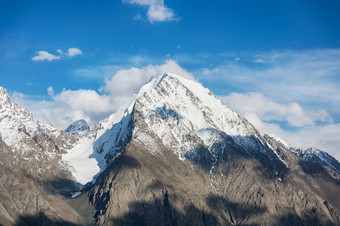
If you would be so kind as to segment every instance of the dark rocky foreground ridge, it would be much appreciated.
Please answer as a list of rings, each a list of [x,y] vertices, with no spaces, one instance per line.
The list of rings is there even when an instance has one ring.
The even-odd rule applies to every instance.
[[[107,154],[107,167],[101,172],[93,185],[85,188],[79,196],[71,199],[71,193],[79,188],[68,165],[63,162],[62,155],[70,150],[81,139],[71,134],[56,131],[47,126],[39,124],[39,129],[31,125],[32,121],[20,116],[14,118],[12,110],[18,107],[13,103],[1,102],[0,117],[1,134],[0,139],[0,224],[5,225],[340,225],[340,174],[335,163],[333,168],[315,158],[307,158],[299,152],[268,136],[262,136],[240,115],[234,114],[233,128],[240,124],[247,129],[245,138],[226,133],[213,118],[220,112],[212,112],[207,105],[203,105],[195,93],[176,76],[168,76],[163,78],[149,91],[144,92],[134,101],[132,110],[128,115],[128,136],[116,140],[122,142],[121,149],[115,149]],[[209,135],[205,143],[185,116],[185,110],[179,102],[185,103],[186,99],[203,112],[205,118],[212,126],[208,131]],[[25,135],[25,139],[13,144],[6,141],[9,131],[4,129],[4,125],[11,125],[11,129]],[[175,102],[163,101],[179,92]],[[164,107],[154,108],[152,104],[159,103]],[[182,151],[184,158],[179,158],[178,150]],[[176,148],[190,146],[190,150]],[[158,132],[159,128],[168,128]]]

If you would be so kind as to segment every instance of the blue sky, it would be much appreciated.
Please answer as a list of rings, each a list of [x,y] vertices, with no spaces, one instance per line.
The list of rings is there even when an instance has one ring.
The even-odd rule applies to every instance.
[[[122,0],[15,1],[5,0],[0,2],[0,85],[6,88],[15,100],[31,110],[37,119],[50,122],[62,129],[72,120],[84,118],[93,124],[112,113],[151,76],[165,71],[188,74],[216,93],[224,102],[244,115],[263,133],[272,133],[302,147],[310,145],[325,149],[340,157],[338,149],[340,145],[340,25],[340,2],[336,0],[240,1]],[[106,106],[92,108],[91,100]]]

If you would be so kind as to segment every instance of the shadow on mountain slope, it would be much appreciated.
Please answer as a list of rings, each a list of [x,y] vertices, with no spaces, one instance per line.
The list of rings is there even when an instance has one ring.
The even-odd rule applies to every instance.
[[[300,165],[302,170],[306,173],[312,176],[319,176],[326,180],[335,182],[336,183],[339,185],[340,185],[340,180],[338,179],[336,179],[331,176],[330,176],[329,172],[327,172],[326,168],[321,163],[317,162],[307,161],[301,161],[303,160],[299,161],[299,165]]]
[[[245,204],[231,202],[224,198],[212,195],[206,198],[207,204],[213,211],[210,213],[204,210],[196,207],[192,204],[186,205],[183,212],[177,210],[170,202],[168,193],[165,190],[163,199],[156,199],[152,202],[137,201],[129,203],[129,207],[130,211],[122,216],[117,218],[111,218],[107,224],[118,225],[127,225],[131,226],[136,225],[140,226],[153,225],[255,225],[260,225],[255,223],[251,224],[244,223],[253,216],[261,217],[262,214],[267,211],[266,207],[256,207]],[[275,218],[274,219],[275,223],[272,225],[286,226],[284,225],[299,226],[318,226],[322,225],[331,226],[337,225],[329,220],[323,220],[319,219],[316,213],[311,210],[311,213],[302,218],[295,214],[289,214]]]
[[[211,194],[206,198],[206,202],[209,207],[218,213],[222,216],[223,214],[229,216],[230,221],[234,224],[237,224],[237,222],[241,222],[247,218],[257,215],[261,215],[268,210],[266,209],[268,208],[255,205],[251,205],[244,203],[239,203],[233,202],[223,197],[216,195]],[[258,195],[263,196],[263,194],[259,193]]]
[[[168,118],[173,118],[179,120],[179,119],[183,119],[183,117],[176,112],[170,108],[165,107],[167,106],[163,106],[161,107],[157,107],[155,110],[156,113],[158,117],[159,117],[163,120],[170,119]]]
[[[121,152],[113,158],[111,164],[102,172],[97,180],[97,184],[96,185],[100,187],[106,187],[108,182],[109,183],[108,187],[109,189],[105,192],[101,194],[98,193],[94,194],[94,190],[90,191],[89,198],[90,196],[89,201],[90,203],[94,203],[94,206],[96,210],[96,212],[94,216],[95,218],[97,217],[99,213],[105,213],[107,209],[106,208],[107,203],[110,199],[110,190],[114,184],[112,183],[116,183],[115,179],[119,172],[123,169],[128,169],[139,168],[140,166],[139,162],[131,156],[125,155],[123,154],[125,150],[124,150]],[[109,174],[110,176],[110,171],[113,171],[113,177],[108,180],[106,178]],[[103,200],[103,202],[96,202],[94,201],[98,199]]]
[[[77,226],[80,224],[75,224],[65,221],[56,219],[52,219],[45,215],[44,213],[40,212],[38,214],[34,215],[30,215],[20,216],[18,221],[17,221],[15,225],[18,226],[38,226],[36,225],[43,226]]]
[[[280,226],[284,226],[288,225],[293,226],[334,226],[337,225],[329,220],[323,221],[322,221],[317,217],[316,213],[310,215],[303,219],[297,215],[293,213],[285,216],[279,217],[275,225]]]
[[[155,199],[154,202],[142,202],[144,201],[130,203],[129,206],[130,211],[123,216],[118,218],[111,219],[111,224],[118,225],[221,225],[217,218],[215,216],[197,208],[192,204],[185,207],[184,213],[179,211],[170,204],[168,192],[167,194],[166,190],[163,195],[163,199]]]
[[[108,166],[112,159],[116,157],[120,152],[124,150],[131,140],[134,126],[134,119],[133,118],[134,108],[130,113],[126,110],[123,118],[118,122],[114,124],[101,135],[93,144],[93,154],[89,158],[94,158],[98,161],[98,165],[103,171],[107,164]],[[102,159],[106,160],[106,165],[102,163]],[[97,129],[102,129],[101,127]]]
[[[207,172],[211,172],[212,169],[217,168],[221,164],[228,161],[241,158],[248,159],[253,159],[258,161],[262,165],[255,168],[264,174],[262,175],[268,179],[272,179],[275,177],[279,177],[283,179],[289,170],[268,147],[263,145],[264,146],[260,147],[257,141],[252,137],[242,137],[238,136],[234,137],[228,135],[223,132],[218,130],[218,133],[223,134],[223,138],[221,141],[215,142],[210,146],[210,149],[202,145],[199,146],[193,150],[186,152],[185,157],[191,162],[199,166]],[[234,139],[244,139],[253,140],[257,146],[257,150],[248,150],[235,143]],[[266,151],[265,153],[261,152],[261,148]]]
[[[71,198],[71,193],[77,190],[78,186],[77,182],[74,181],[69,179],[61,178],[57,178],[53,180],[44,181],[43,183],[45,187],[46,191],[47,191],[52,194],[57,194],[62,196],[67,199]]]

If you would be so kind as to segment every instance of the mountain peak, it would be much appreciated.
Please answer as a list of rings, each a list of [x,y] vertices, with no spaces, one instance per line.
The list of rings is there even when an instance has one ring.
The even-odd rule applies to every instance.
[[[10,97],[6,89],[2,87],[0,87],[0,122],[3,123],[7,123],[11,124],[11,122],[28,121],[34,120],[33,119],[33,115],[25,108],[18,104],[13,102]]]
[[[9,103],[10,102],[10,98],[6,89],[0,86],[0,105],[1,109],[3,105],[4,107],[4,105]]]
[[[214,166],[220,159],[216,156],[221,156],[228,143],[241,146],[251,155],[270,152],[269,148],[262,144],[263,139],[256,129],[243,117],[223,104],[209,89],[205,88],[199,83],[171,73],[166,73],[158,77],[152,79],[141,88],[139,92],[128,106],[119,110],[107,119],[100,122],[91,133],[94,136],[85,137],[63,158],[76,168],[80,169],[77,176],[83,184],[91,180],[93,176],[106,168],[108,162],[131,142],[137,142],[143,144],[152,154],[159,154],[160,146],[164,147],[183,161],[196,161],[200,155],[199,151],[204,151],[203,155],[209,155],[211,164],[209,170],[213,171]],[[78,165],[79,158],[84,158],[80,161],[93,165],[93,175],[89,174],[88,170]],[[276,155],[268,153],[269,158],[274,159]],[[156,139],[157,143],[149,141]],[[83,154],[86,149],[87,155]]]
[[[80,119],[80,120],[75,121],[70,124],[65,130],[65,132],[67,132],[77,136],[81,136],[87,134],[90,130],[90,128],[88,124],[84,119]]]

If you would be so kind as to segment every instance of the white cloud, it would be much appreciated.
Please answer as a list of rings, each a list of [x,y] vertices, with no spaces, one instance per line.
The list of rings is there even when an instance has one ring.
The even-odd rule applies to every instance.
[[[33,57],[32,60],[35,61],[48,61],[50,62],[54,60],[59,60],[64,58],[67,57],[71,58],[77,55],[81,55],[82,53],[82,51],[78,48],[69,48],[66,54],[61,49],[59,49],[56,51],[60,54],[58,55],[60,56],[54,55],[46,51],[38,51],[38,55]]]
[[[280,104],[275,102],[271,99],[259,93],[247,93],[243,94],[239,93],[231,93],[230,95],[222,97],[221,98],[226,105],[234,109],[237,109],[241,114],[247,115],[253,113],[257,115],[261,120],[266,121],[270,121],[274,120],[279,121],[286,121],[290,125],[296,127],[301,127],[314,126],[316,122],[321,122],[332,123],[333,121],[331,117],[330,117],[325,110],[321,109],[317,111],[305,111],[297,102],[293,102],[286,104]]]
[[[155,22],[159,22],[168,21],[178,20],[178,19],[175,15],[173,10],[169,8],[164,5],[164,0],[123,0],[124,3],[133,4],[144,6],[148,7],[147,15],[148,19],[151,23]],[[140,19],[142,17],[138,14],[135,18]]]
[[[82,53],[82,51],[80,49],[76,48],[69,48],[68,51],[67,55],[70,57],[72,57],[77,55],[81,55]]]
[[[239,93],[233,93],[229,95],[221,97],[220,98],[226,105],[237,111],[244,116],[259,130],[261,134],[268,134],[272,136],[280,138],[295,146],[298,146],[304,149],[311,147],[315,147],[328,152],[339,160],[340,160],[340,153],[339,149],[340,145],[340,123],[336,123],[334,124],[332,119],[326,111],[322,109],[315,111],[306,111],[297,103],[282,104],[278,103],[267,97],[259,93],[247,93],[243,94]],[[285,122],[292,126],[299,127],[295,130],[283,130],[276,121]],[[321,126],[318,122],[323,122]]]
[[[54,94],[53,87],[51,86],[47,88],[48,95],[50,96],[54,96]]]
[[[50,52],[44,51],[38,51],[38,55],[33,57],[32,60],[35,61],[48,61],[50,62],[54,60],[58,60],[62,57],[54,55],[49,53]]]
[[[198,78],[204,83],[225,85],[224,92],[232,91],[238,93],[224,93],[228,96],[222,97],[225,103],[245,116],[260,132],[278,136],[292,144],[304,148],[315,147],[328,152],[340,160],[340,104],[340,82],[339,78],[340,72],[340,49],[311,49],[313,50],[297,51],[288,50],[279,52],[275,51],[256,54],[250,53],[234,53],[220,54],[227,59],[210,71],[203,67],[198,74]],[[243,59],[235,62],[235,57]]]
[[[316,49],[305,51],[297,51],[267,52],[256,55],[245,53],[238,53],[233,55],[242,58],[242,61],[235,62],[232,54],[229,56],[230,60],[217,66],[213,70],[209,70],[202,68],[197,74],[199,80],[209,82],[209,84],[225,84],[224,92],[228,91],[239,92],[258,92],[270,97],[282,103],[297,102],[304,107],[312,107],[319,106],[332,115],[340,114],[340,105],[338,104],[340,100],[340,82],[339,78],[340,72],[340,49]],[[264,63],[258,63],[254,64],[254,57],[263,59]]]
[[[254,60],[251,62],[258,63],[266,63],[266,61],[262,60],[264,59],[258,58]]]
[[[54,100],[57,101],[61,102],[66,103],[70,106],[71,109],[76,110],[83,111],[81,112],[92,114],[99,114],[104,113],[108,111],[113,111],[114,107],[112,107],[110,102],[110,97],[106,95],[99,95],[96,91],[90,90],[84,90],[80,89],[75,91],[69,90],[63,90],[62,92],[55,96]]]
[[[44,101],[46,100],[39,101],[30,99],[29,97],[23,94],[19,93],[13,93],[12,97],[13,101],[14,101],[28,108],[33,114],[34,118],[38,120],[46,123],[50,123],[60,129],[65,129],[69,124],[71,122],[78,119],[84,119],[91,123],[91,118],[83,112],[79,110],[74,110],[66,103],[54,100],[52,101]]]
[[[39,101],[33,100],[21,93],[14,93],[11,98],[16,102],[28,108],[33,114],[35,119],[47,123],[51,123],[59,129],[64,129],[73,121],[80,119],[85,119],[88,123],[92,125],[103,119],[115,111],[117,107],[111,99],[112,97],[105,95],[100,95],[96,92],[92,90],[77,90],[73,91],[69,90],[65,90],[52,97],[53,101],[44,101],[46,100]]]
[[[220,68],[209,69],[207,68],[203,68],[202,70],[202,74],[207,75],[214,73],[216,73],[220,71]]]
[[[142,20],[142,16],[139,14],[137,14],[134,18],[134,20]]]

